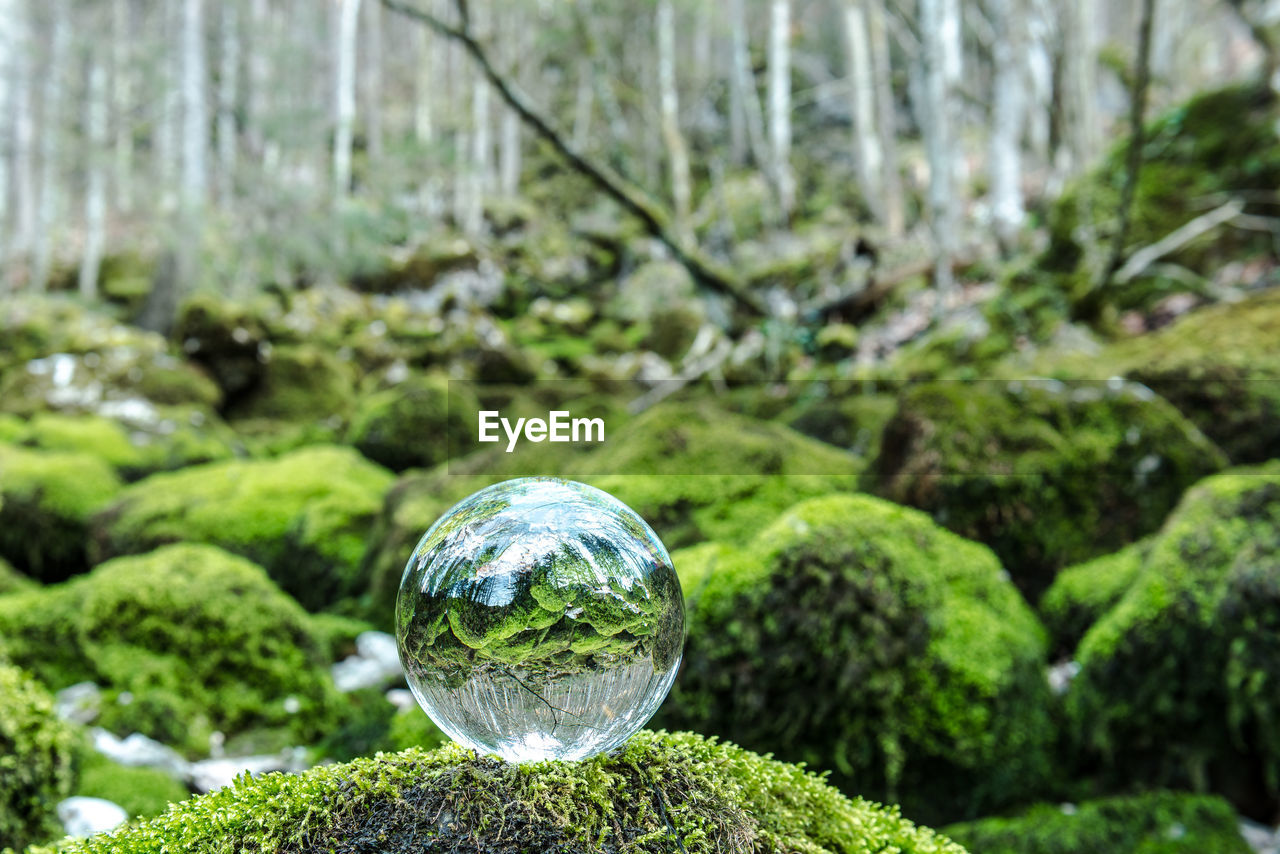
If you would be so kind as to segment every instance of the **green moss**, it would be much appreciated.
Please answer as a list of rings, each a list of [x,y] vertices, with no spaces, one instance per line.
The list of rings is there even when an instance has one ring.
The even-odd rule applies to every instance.
[[[73,738],[70,728],[55,716],[52,698],[45,689],[19,669],[0,663],[0,848],[11,846],[17,849],[56,836],[59,827],[54,812],[57,803],[69,794],[72,776]]]
[[[70,582],[0,599],[0,627],[9,657],[57,689],[86,679],[98,683],[107,692],[99,723],[119,733],[137,731],[197,753],[208,748],[208,735],[215,729],[231,735],[252,728],[283,728],[302,740],[317,737],[334,717],[337,699],[327,671],[328,660],[305,612],[273,585],[258,566],[211,546],[183,544],[159,548],[143,556],[117,558]],[[296,697],[300,709],[293,715],[284,706],[287,697]]]
[[[1150,544],[1138,575],[1118,603],[1092,626],[1081,642],[1076,657],[1082,667],[1067,697],[1078,745],[1105,775],[1156,784],[1213,788],[1231,798],[1243,810],[1266,817],[1280,804],[1280,575],[1280,462],[1262,468],[1238,470],[1207,479],[1190,490]]]
[[[990,545],[1021,588],[1034,596],[1046,588],[1060,567],[1114,550],[1156,529],[1188,485],[1227,464],[1220,450],[1166,402],[1138,386],[1097,382],[1066,385],[1055,381],[946,381],[907,386],[901,394],[897,413],[885,428],[880,454],[873,466],[875,491],[893,500],[923,509],[952,531]]]
[[[1150,543],[1149,539],[1140,541],[1115,552],[1060,571],[1039,602],[1038,609],[1050,634],[1054,651],[1059,654],[1070,654],[1089,628],[1121,599],[1140,574]]]
[[[103,557],[144,552],[160,544],[184,541],[208,542],[245,556],[263,566],[284,589],[313,611],[354,592],[360,580],[359,570],[370,525],[392,480],[390,474],[349,448],[320,446],[299,450],[275,460],[218,462],[153,476],[127,488],[94,522],[95,544]]]
[[[878,455],[882,429],[896,411],[896,395],[873,391],[864,392],[858,384],[850,383],[821,385],[822,392],[799,401],[779,416],[780,420],[799,432],[834,446],[847,449],[863,459],[872,460]]]
[[[1044,782],[1049,721],[1047,684],[1043,675],[1044,633],[988,549],[938,528],[923,514],[866,496],[840,495],[802,501],[744,545],[680,552],[674,557],[687,597],[689,631],[682,674],[659,718],[665,724],[695,727],[828,770],[845,790],[877,799],[902,800],[905,812],[925,819],[969,816],[1026,797]]]
[[[330,352],[311,345],[273,347],[265,359],[261,377],[253,387],[229,403],[227,414],[230,419],[271,419],[290,422],[321,420],[332,418],[345,419],[353,406],[355,379],[353,367]]]
[[[115,803],[124,809],[130,818],[149,817],[163,813],[169,804],[187,799],[191,794],[185,786],[163,771],[151,768],[122,766],[89,749],[82,753],[77,781],[71,793],[76,796],[101,798]]]
[[[368,458],[397,472],[410,468],[428,468],[449,459],[451,447],[460,447],[473,440],[478,406],[468,387],[460,383],[452,383],[441,374],[411,379],[363,398],[358,405],[346,438]]]
[[[110,467],[98,457],[77,453],[44,452],[0,443],[0,556],[10,561],[24,574],[45,581],[57,581],[85,570],[88,566],[85,545],[88,521],[92,513],[106,504],[120,491],[121,483]]]
[[[18,572],[4,559],[0,557],[0,596],[10,593],[20,592],[32,589],[37,585],[33,580]]]
[[[232,787],[186,803],[163,816],[105,838],[95,837],[70,847],[70,853],[108,851],[124,854],[178,850],[229,852],[351,850],[369,840],[388,853],[425,850],[540,851],[579,854],[590,851],[711,853],[717,851],[871,854],[877,851],[964,854],[956,845],[899,817],[893,810],[845,798],[803,770],[695,736],[640,733],[620,754],[574,763],[549,762],[520,766],[472,757],[453,747],[429,753],[416,750],[312,770],[301,775],[242,779]]]
[[[1250,854],[1251,850],[1239,833],[1236,814],[1227,803],[1216,797],[1169,792],[1154,793],[1086,802],[1067,810],[1065,806],[1041,805],[1012,818],[994,818],[946,827],[946,832],[972,850],[986,854],[1078,854],[1082,852],[1106,852],[1112,854]]]
[[[257,311],[249,307],[229,302],[219,294],[207,293],[191,296],[180,308],[173,335],[190,359],[204,367],[222,389],[227,401],[232,401],[255,386],[262,378],[264,372],[266,331]]]
[[[384,750],[396,752],[415,747],[429,750],[449,744],[449,739],[415,703],[413,707],[397,712],[391,720],[384,745]]]

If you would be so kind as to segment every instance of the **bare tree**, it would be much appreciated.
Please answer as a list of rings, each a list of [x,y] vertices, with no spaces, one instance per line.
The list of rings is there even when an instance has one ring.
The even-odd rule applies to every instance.
[[[6,239],[10,224],[9,191],[12,160],[7,156],[14,123],[13,110],[15,98],[13,90],[17,75],[19,44],[17,29],[18,13],[16,0],[0,0],[0,268],[9,256],[9,244]]]
[[[222,204],[229,204],[233,201],[234,184],[238,150],[238,136],[236,116],[237,97],[239,81],[240,46],[238,0],[230,0],[221,4],[221,37],[217,99],[218,183],[218,195]]]
[[[860,0],[846,0],[844,14],[848,53],[848,73],[854,146],[860,189],[865,200],[879,221],[885,221],[883,182],[883,152],[880,133],[876,125],[877,115],[875,101],[876,89],[866,13]]]
[[[790,48],[791,0],[771,0],[770,30],[768,48],[768,120],[773,179],[779,207],[780,218],[785,223],[790,222],[795,203],[795,189],[790,160],[791,134],[791,69]]]
[[[920,109],[929,166],[928,202],[935,255],[935,285],[944,293],[953,289],[952,260],[955,254],[957,219],[954,154],[955,142],[952,115],[954,93],[951,89],[954,68],[948,68],[949,57],[954,57],[957,51],[946,43],[959,35],[959,23],[949,18],[956,9],[946,0],[919,0],[919,25],[922,32],[923,102]]]
[[[86,150],[84,160],[87,166],[85,204],[85,243],[78,275],[78,288],[81,295],[87,298],[96,298],[103,250],[106,202],[106,173],[104,159],[108,151],[107,140],[107,71],[98,50],[91,50],[86,98]]]
[[[1025,111],[1025,43],[1023,22],[1027,13],[1020,0],[988,0],[988,10],[994,25],[992,48],[994,68],[990,139],[990,201],[992,220],[997,238],[1006,254],[1012,251],[1023,223],[1025,212],[1021,183],[1022,171],[1021,158]]]
[[[690,170],[687,149],[679,125],[679,108],[676,81],[675,18],[671,0],[658,0],[656,23],[658,47],[658,85],[660,94],[662,130],[667,149],[676,228],[686,239],[690,239],[689,220],[691,203]]]
[[[344,201],[350,192],[353,126],[355,117],[355,78],[357,29],[361,0],[339,0],[340,8],[336,50],[337,58],[334,81],[335,127],[332,161],[333,191],[335,200]]]
[[[728,7],[730,42],[730,158],[737,165],[745,164],[748,152],[759,167],[767,170],[771,168],[772,160],[765,150],[763,138],[763,119],[749,53],[749,36],[746,23],[745,0],[729,0]]]
[[[133,114],[136,86],[136,72],[134,67],[131,32],[130,7],[128,0],[111,0],[111,92],[113,135],[113,166],[114,204],[119,210],[127,212],[133,208],[134,128]]]
[[[877,114],[877,128],[880,138],[882,177],[880,183],[883,200],[884,225],[890,237],[900,236],[905,228],[904,198],[897,154],[896,133],[896,116],[888,35],[884,0],[867,0],[868,33],[873,65]]]
[[[1065,177],[1081,173],[1098,154],[1101,136],[1096,105],[1097,91],[1097,65],[1096,12],[1095,0],[1077,0],[1060,6],[1062,50],[1061,85],[1063,141],[1065,145],[1060,153],[1058,168]]]
[[[205,199],[208,174],[206,153],[209,139],[209,125],[206,104],[207,68],[205,57],[204,20],[204,0],[184,0],[182,24],[182,68],[181,87],[183,112],[182,123],[182,189],[184,210],[202,207]]]
[[[32,272],[32,285],[35,290],[43,290],[47,287],[52,265],[52,249],[62,201],[59,167],[62,152],[63,118],[63,101],[69,41],[69,12],[67,0],[50,0],[48,7],[51,27],[49,62],[43,81],[43,109],[40,138],[40,190],[38,216],[38,226]]]
[[[360,63],[363,110],[366,130],[366,149],[369,160],[373,162],[381,158],[383,147],[383,113],[382,108],[383,86],[383,42],[382,7],[378,2],[363,5],[364,25],[363,59]]]
[[[13,17],[9,19],[13,37],[12,75],[11,80],[13,108],[13,152],[12,156],[16,220],[14,224],[12,247],[15,255],[27,255],[33,250],[36,232],[37,212],[36,192],[33,179],[34,143],[34,122],[32,104],[32,90],[35,78],[29,17],[24,3],[18,0]]]

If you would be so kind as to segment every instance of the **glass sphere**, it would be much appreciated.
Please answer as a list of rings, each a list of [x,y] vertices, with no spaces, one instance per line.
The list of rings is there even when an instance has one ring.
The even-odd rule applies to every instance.
[[[582,759],[621,745],[655,713],[670,689],[682,658],[684,609],[680,585],[668,553],[654,532],[635,512],[605,492],[580,483],[553,478],[522,478],[489,486],[457,504],[426,532],[406,566],[396,604],[396,628],[401,660],[415,698],[434,722],[460,745],[516,762],[549,759]]]

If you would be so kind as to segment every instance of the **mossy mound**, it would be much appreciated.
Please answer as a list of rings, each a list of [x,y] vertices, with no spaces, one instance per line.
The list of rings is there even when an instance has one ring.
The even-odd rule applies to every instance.
[[[1127,546],[1116,552],[1061,570],[1038,604],[1038,610],[1050,634],[1055,654],[1070,654],[1089,628],[1121,599],[1141,573],[1150,545],[1149,538]]]
[[[122,482],[100,457],[79,453],[46,452],[0,443],[0,557],[9,560],[20,572],[43,581],[58,581],[83,571],[89,566],[86,548],[89,518],[119,494]]]
[[[111,851],[121,854],[183,850],[219,852],[418,852],[429,849],[468,852],[675,852],[703,854],[719,851],[867,854],[886,851],[964,854],[960,847],[899,817],[895,811],[843,796],[803,770],[689,734],[670,735],[641,732],[618,755],[579,762],[514,765],[472,756],[453,746],[430,753],[415,749],[312,770],[297,776],[271,775],[255,780],[242,778],[233,786],[183,804],[150,821],[69,846],[69,854]]]
[[[0,849],[10,845],[16,849],[56,836],[59,827],[54,812],[57,803],[70,793],[74,739],[70,728],[55,717],[52,696],[34,680],[17,668],[0,662]]]
[[[392,478],[388,472],[366,460],[350,447],[318,446],[301,449],[274,460],[224,461],[153,476],[123,490],[118,500],[94,519],[94,545],[102,558],[145,552],[161,544],[185,541],[211,543],[242,555],[265,567],[274,580],[309,609],[317,610],[355,591],[367,534]]]
[[[1065,384],[1055,381],[941,381],[909,386],[902,391],[896,415],[885,427],[880,454],[872,466],[874,490],[887,498],[928,511],[940,524],[993,548],[1020,588],[1033,597],[1046,588],[1059,568],[1118,548],[1156,529],[1190,483],[1227,465],[1222,452],[1164,400],[1133,384],[1100,382]]]
[[[0,598],[0,636],[6,636],[6,655],[56,689],[89,679],[105,689],[100,724],[124,735],[135,730],[195,753],[207,749],[212,730],[233,734],[253,728],[286,730],[299,739],[313,739],[322,733],[334,715],[337,694],[328,675],[328,660],[305,612],[274,585],[257,565],[211,546],[182,544],[160,548],[146,555],[117,558],[70,582]]]
[[[311,345],[272,347],[264,359],[261,377],[253,387],[239,396],[228,405],[227,416],[231,420],[250,419],[290,422],[320,421],[335,418],[340,424],[350,412],[355,398],[355,372],[351,365],[332,353]]]
[[[0,596],[16,592],[20,592],[33,589],[36,585],[34,581],[18,572],[4,559],[0,557]]]
[[[478,404],[468,387],[461,383],[452,384],[443,375],[412,378],[389,388],[378,391],[360,400],[346,438],[368,458],[397,472],[410,468],[428,468],[449,459],[451,447],[461,447],[474,441]]]
[[[1280,461],[1260,468],[1237,470],[1207,479],[1190,490],[1147,549],[1138,576],[1115,605],[1088,630],[1075,654],[1081,668],[1068,693],[1068,710],[1080,748],[1103,777],[1145,781],[1157,785],[1209,787],[1229,797],[1241,809],[1266,821],[1280,809]]]
[[[1200,94],[1155,119],[1147,128],[1142,167],[1133,203],[1127,251],[1152,244],[1238,192],[1250,202],[1247,212],[1269,215],[1267,203],[1254,199],[1251,190],[1280,185],[1280,140],[1275,132],[1276,98],[1267,86],[1243,85]],[[1073,298],[1079,301],[1090,284],[1088,243],[1110,247],[1120,220],[1116,215],[1125,181],[1128,140],[1120,142],[1097,169],[1068,188],[1049,213],[1050,245],[1040,263],[1048,270],[1075,274],[1079,283]],[[1269,235],[1238,229],[1222,229],[1192,241],[1164,259],[1200,275],[1211,275],[1222,263],[1253,253],[1269,256],[1273,251]],[[1085,297],[1084,303],[1100,299],[1120,310],[1145,309],[1170,292],[1187,290],[1185,278],[1163,277],[1151,271],[1124,284],[1114,283]],[[1085,315],[1096,313],[1094,307],[1085,305]]]
[[[848,792],[902,803],[906,814],[928,821],[967,818],[1032,795],[1044,781],[1050,735],[1048,686],[1043,671],[1045,634],[989,550],[939,528],[922,513],[867,496],[839,495],[803,501],[739,548],[707,543],[672,555],[687,597],[689,631],[683,669],[659,718],[665,725],[690,726],[835,772],[832,779]]]
[[[163,771],[151,768],[123,766],[114,762],[90,749],[81,752],[77,778],[72,794],[76,796],[101,798],[115,803],[124,809],[130,818],[149,817],[164,812],[168,805],[187,799],[191,794],[187,787]]]
[[[248,307],[231,303],[214,294],[197,294],[188,299],[180,308],[173,335],[189,358],[206,369],[221,388],[226,401],[231,402],[252,388],[262,379],[264,362],[270,350],[266,347],[266,331],[259,316]]]
[[[1226,802],[1217,797],[1170,792],[1155,792],[1147,794],[1098,800],[1070,806],[1040,805],[1016,817],[988,819],[945,827],[946,833],[972,850],[986,854],[1080,854],[1084,852],[1105,852],[1109,854],[1252,854],[1239,831],[1236,814]]]
[[[1094,358],[1069,360],[1053,367],[1054,373],[1063,376],[1122,375],[1146,385],[1168,400],[1222,448],[1234,463],[1256,463],[1280,456],[1280,351],[1274,343],[1280,339],[1280,289],[1269,289],[1236,303],[1212,306],[1192,312],[1165,329],[1110,345]]]

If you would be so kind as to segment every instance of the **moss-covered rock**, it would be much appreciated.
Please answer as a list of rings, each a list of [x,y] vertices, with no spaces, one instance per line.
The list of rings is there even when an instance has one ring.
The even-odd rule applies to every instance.
[[[1280,456],[1280,352],[1274,342],[1280,339],[1280,289],[1269,289],[1236,303],[1212,306],[1187,314],[1165,329],[1110,345],[1095,357],[1063,360],[1051,368],[1059,376],[1122,375],[1146,385],[1168,400],[1220,446],[1235,463],[1256,463]]]
[[[11,593],[33,589],[36,585],[32,579],[19,573],[4,559],[0,557],[0,596]]]
[[[137,731],[195,753],[205,750],[214,729],[230,735],[254,728],[283,730],[305,743],[321,734],[335,715],[337,696],[328,673],[328,660],[305,612],[271,582],[259,566],[211,546],[182,544],[159,548],[145,555],[118,558],[64,584],[0,598],[0,636],[6,637],[6,655],[56,689],[89,679],[105,689],[99,724],[122,734]]]
[[[1046,747],[1050,738],[1048,686],[1043,671],[1045,634],[988,549],[935,526],[924,514],[867,496],[839,495],[800,502],[752,539],[737,546],[707,544],[672,555],[688,599],[689,628],[683,670],[659,718],[664,724],[695,727],[834,772],[832,779],[849,793],[901,802],[906,813],[924,820],[965,818],[1033,795],[1047,774]]]
[[[874,489],[889,499],[923,509],[951,530],[991,546],[1020,587],[1034,597],[1048,586],[1058,568],[1116,549],[1156,529],[1189,484],[1227,465],[1222,452],[1169,404],[1138,385],[1103,382],[1065,384],[1054,381],[957,381],[916,384],[902,390],[897,413],[885,428],[879,457],[873,465]]]
[[[347,435],[348,440],[368,458],[397,472],[410,468],[429,468],[448,459],[452,449],[473,442],[478,405],[469,388],[460,382],[451,384],[445,376],[431,375],[409,379],[392,387],[375,392],[359,401]]]
[[[1109,854],[1250,854],[1251,850],[1239,833],[1236,815],[1228,803],[1217,797],[1170,792],[1157,792],[1092,801],[1076,805],[1041,805],[1015,817],[985,819],[970,823],[947,826],[944,831],[973,851],[988,854],[1079,854],[1083,852],[1105,852]]]
[[[85,570],[88,565],[86,546],[89,518],[116,496],[121,488],[120,479],[100,457],[79,453],[44,452],[14,445],[0,444],[0,557],[8,560],[24,574],[45,581],[58,581]]]
[[[57,834],[59,826],[54,811],[57,803],[69,794],[72,780],[73,734],[54,714],[53,699],[43,687],[18,668],[0,662],[0,848],[11,846],[19,850],[31,843],[44,841]]]
[[[263,362],[261,377],[255,385],[229,404],[227,415],[229,419],[265,419],[289,422],[298,422],[334,419],[341,423],[350,412],[355,396],[355,374],[351,365],[329,351],[310,345],[269,348]]]
[[[313,770],[300,775],[242,779],[233,786],[186,803],[149,822],[70,846],[70,854],[112,851],[121,854],[183,850],[255,852],[352,851],[418,852],[425,850],[487,851],[598,852],[790,852],[865,854],[890,850],[910,854],[963,854],[962,848],[876,804],[848,799],[800,769],[692,735],[640,733],[620,754],[574,763],[507,764],[470,755],[454,747],[427,753],[416,749]]]
[[[351,594],[357,586],[367,534],[392,478],[389,472],[366,460],[350,447],[318,446],[296,451],[274,460],[224,461],[153,476],[123,490],[118,500],[95,518],[93,536],[99,558],[145,552],[161,544],[185,541],[212,543],[247,557],[265,567],[276,583],[313,611]]]
[[[1177,786],[1211,787],[1229,797],[1242,809],[1265,820],[1280,810],[1280,462],[1258,468],[1239,470],[1208,478],[1190,490],[1147,548],[1137,576],[1117,603],[1091,627],[1075,654],[1081,668],[1066,699],[1079,746],[1105,777]]]
[[[226,401],[232,401],[255,386],[262,378],[268,349],[263,347],[267,342],[266,331],[258,313],[245,306],[231,303],[213,294],[197,294],[188,299],[180,308],[173,335],[189,358],[205,367],[222,390]]]
[[[1072,652],[1089,628],[1121,599],[1140,574],[1151,543],[1149,537],[1106,555],[1061,570],[1036,606],[1051,637],[1054,654],[1064,655]]]

